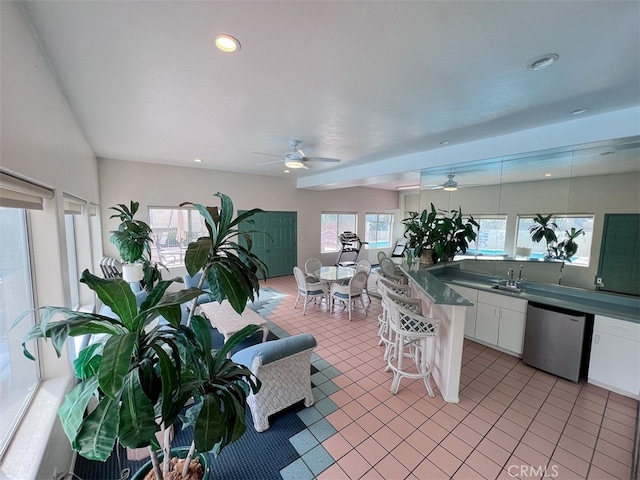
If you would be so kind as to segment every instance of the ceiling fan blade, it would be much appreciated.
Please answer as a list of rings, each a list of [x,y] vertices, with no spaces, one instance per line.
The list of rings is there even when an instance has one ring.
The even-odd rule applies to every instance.
[[[305,157],[308,161],[317,162],[336,163],[340,162],[341,160],[340,159],[321,157]]]
[[[270,154],[266,153],[258,152],[253,151],[252,154],[256,154],[266,156],[271,156],[281,158],[283,158],[283,155]]]
[[[269,162],[263,163],[258,164],[258,166],[270,165],[275,164],[282,163],[284,162],[281,158],[281,160]]]
[[[445,187],[442,185],[435,185],[437,186],[433,186],[429,189],[431,190],[435,190],[442,189]]]

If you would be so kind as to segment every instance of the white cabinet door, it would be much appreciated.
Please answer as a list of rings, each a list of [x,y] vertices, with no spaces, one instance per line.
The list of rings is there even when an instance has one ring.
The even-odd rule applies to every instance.
[[[477,302],[478,290],[454,284],[448,284],[448,286],[474,304],[473,306],[468,306],[466,309],[466,313],[464,333],[465,336],[472,339],[475,337],[477,310]]]
[[[523,351],[527,301],[522,299],[510,296],[478,291],[478,297],[476,327],[476,338],[521,356]]]
[[[591,350],[591,354],[588,373],[588,381],[604,387],[610,387],[619,393],[628,394],[637,399],[640,395],[640,324],[595,315],[595,319]]]
[[[526,318],[526,314],[520,312],[502,308],[500,311],[500,320],[498,336],[498,346],[522,356],[523,350],[524,338]]]
[[[495,306],[482,303],[477,303],[477,310],[476,325],[475,334],[475,338],[491,345],[497,345],[498,341],[498,334],[500,318],[500,308]]]

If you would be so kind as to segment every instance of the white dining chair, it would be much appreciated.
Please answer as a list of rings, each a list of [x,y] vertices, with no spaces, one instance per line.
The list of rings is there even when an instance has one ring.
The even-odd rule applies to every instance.
[[[356,300],[359,300],[365,312],[365,317],[367,314],[367,308],[364,303],[363,298],[363,292],[368,280],[368,274],[364,271],[357,271],[346,286],[338,283],[333,283],[331,286],[329,295],[330,299],[330,312],[332,312],[336,300],[341,301],[348,310],[349,317],[349,321],[351,321],[353,306]]]

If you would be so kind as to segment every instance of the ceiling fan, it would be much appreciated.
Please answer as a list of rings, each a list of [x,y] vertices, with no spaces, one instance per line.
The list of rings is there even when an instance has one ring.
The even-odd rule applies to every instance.
[[[460,184],[454,180],[455,174],[447,174],[448,179],[443,184],[435,185],[427,185],[431,190],[435,190],[442,189],[445,191],[455,191],[459,188],[469,187],[472,186],[477,186],[474,184]]]
[[[297,147],[302,143],[298,140],[291,140],[290,145],[291,151],[284,153],[284,163],[287,168],[297,169],[300,168],[308,169],[307,163],[323,162],[328,163],[336,163],[341,161],[341,159],[321,157],[307,157],[302,150]],[[282,155],[277,155],[258,152],[251,152],[255,154],[278,157],[282,157]],[[280,161],[269,162],[260,164],[261,165],[266,165],[280,163]]]

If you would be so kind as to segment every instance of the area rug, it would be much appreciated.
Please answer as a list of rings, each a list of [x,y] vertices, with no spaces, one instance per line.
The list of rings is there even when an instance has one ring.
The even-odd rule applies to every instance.
[[[269,429],[261,433],[255,431],[249,409],[245,410],[247,430],[241,439],[225,448],[216,459],[210,454],[211,479],[258,480],[281,479],[280,471],[301,456],[288,440],[307,427],[297,414],[305,408],[302,401],[295,405],[272,416]],[[116,480],[132,476],[146,461],[128,461],[125,449],[119,446],[114,451],[105,463],[90,461],[78,456],[74,473],[80,480]],[[254,302],[247,305],[265,318],[285,296],[270,288],[261,288],[259,298]],[[187,445],[191,438],[190,429],[176,429],[175,437],[172,446],[180,446]],[[234,351],[238,350],[261,341],[262,331],[236,347]],[[223,337],[215,328],[211,332],[214,349],[223,345]],[[278,338],[271,331],[267,340],[274,340]],[[316,368],[312,366],[311,373],[318,372]]]

